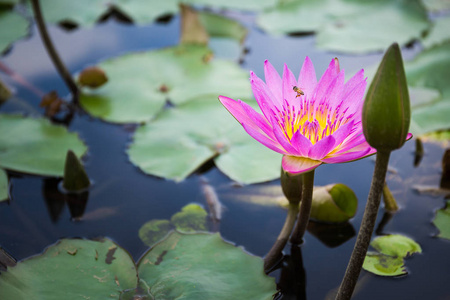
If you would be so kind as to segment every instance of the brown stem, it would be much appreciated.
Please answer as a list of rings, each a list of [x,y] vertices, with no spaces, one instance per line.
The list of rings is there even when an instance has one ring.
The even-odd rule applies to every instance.
[[[298,220],[295,228],[290,240],[291,244],[299,244],[302,242],[303,236],[306,230],[307,224],[308,224],[311,210],[312,198],[314,182],[314,170],[308,172],[303,174],[302,195],[302,199],[300,205],[300,210]]]
[[[67,69],[64,65],[57,52],[53,45],[53,44],[47,31],[38,0],[31,0],[33,10],[38,29],[44,44],[49,55],[57,69],[59,73],[65,82],[72,94],[74,103],[78,105],[78,100],[79,92],[78,88]]]
[[[353,251],[343,279],[336,297],[336,300],[347,300],[351,298],[365,258],[375,224],[385,179],[390,153],[391,152],[382,152],[378,151],[376,159],[375,167],[370,190],[361,225]]]
[[[276,241],[264,259],[264,269],[267,274],[271,268],[278,262],[282,255],[282,251],[286,245],[295,223],[299,208],[298,209],[298,204],[294,204],[290,203],[288,209],[288,211],[284,225]]]

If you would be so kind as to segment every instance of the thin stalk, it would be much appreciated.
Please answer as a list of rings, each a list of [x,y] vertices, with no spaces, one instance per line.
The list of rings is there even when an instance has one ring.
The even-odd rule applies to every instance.
[[[361,225],[353,251],[343,279],[336,297],[336,300],[346,300],[351,298],[364,261],[374,228],[379,207],[387,170],[390,152],[382,152],[378,151],[376,158],[375,167],[370,190]]]
[[[78,104],[78,100],[79,92],[78,88],[67,69],[63,63],[54,47],[49,35],[47,31],[38,0],[31,0],[33,11],[38,28],[40,34],[46,49],[49,55],[57,69],[59,73],[65,82],[72,94],[74,103]]]
[[[288,241],[296,220],[299,209],[298,204],[289,203],[288,211],[284,225],[276,241],[264,259],[264,269],[266,273],[278,262],[282,255],[282,251],[286,245]]]
[[[302,195],[302,199],[300,205],[300,210],[297,223],[291,237],[290,242],[293,244],[299,244],[302,242],[303,236],[306,230],[307,225],[309,221],[311,209],[313,189],[314,183],[314,170],[308,172],[303,174]]]

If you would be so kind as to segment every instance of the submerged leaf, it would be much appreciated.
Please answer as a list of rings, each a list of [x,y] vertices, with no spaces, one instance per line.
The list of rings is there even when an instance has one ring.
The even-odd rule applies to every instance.
[[[167,100],[174,104],[180,104],[206,94],[231,94],[237,97],[249,97],[251,92],[247,73],[234,63],[218,59],[211,60],[211,50],[205,46],[195,45],[183,45],[159,50],[126,55],[100,63],[99,67],[105,71],[109,79],[108,83],[94,91],[86,89],[80,98],[81,104],[86,111],[95,116],[110,122],[121,123],[133,123],[149,121],[162,110]]]
[[[64,165],[67,152],[70,148],[79,158],[87,149],[76,133],[68,132],[65,127],[51,124],[48,119],[38,118],[28,118],[18,115],[12,115],[0,114],[0,155],[0,167],[20,172],[50,176],[62,176],[64,172]]]
[[[398,276],[407,274],[402,257],[392,257],[387,255],[376,253],[370,252],[366,255],[363,266],[365,270],[380,276]]]
[[[415,253],[421,253],[422,251],[420,245],[413,240],[405,236],[397,234],[388,235],[382,236],[376,238],[371,242],[371,246],[381,253],[386,255],[393,256],[397,256],[403,258],[411,255]]]
[[[179,232],[186,232],[207,231],[207,213],[204,208],[197,204],[190,204],[183,207],[181,211],[173,215],[171,219],[171,222]]]
[[[146,254],[142,257],[138,265],[139,277],[146,283],[155,299],[210,299],[222,300],[237,299],[251,299],[266,300],[273,299],[273,294],[277,293],[274,279],[264,274],[262,259],[248,254],[241,249],[223,241],[219,234],[182,234],[178,232],[173,232],[164,240],[155,246]]]
[[[128,253],[108,239],[104,239],[100,241],[94,241],[78,239],[65,239],[47,248],[43,254],[35,256],[20,262],[14,267],[8,267],[7,272],[2,272],[0,276],[0,298],[17,300],[40,299],[52,300],[63,299],[106,299],[110,297],[119,298],[120,291],[136,287],[137,279],[135,265]]]
[[[436,211],[436,215],[433,221],[434,225],[438,228],[440,232],[437,236],[441,238],[448,239],[450,240],[450,200],[448,200],[445,208],[440,209]]]
[[[156,219],[146,222],[139,230],[139,237],[143,243],[149,246],[153,246],[156,242],[162,239],[172,228],[169,220],[162,220]]]

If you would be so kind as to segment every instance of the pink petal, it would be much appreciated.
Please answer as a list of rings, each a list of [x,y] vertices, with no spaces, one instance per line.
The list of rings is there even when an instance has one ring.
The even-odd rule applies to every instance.
[[[291,139],[291,143],[297,150],[297,151],[301,157],[302,156],[307,157],[309,152],[309,151],[313,145],[312,145],[311,141],[304,136],[302,135],[300,130],[297,130],[294,134]]]
[[[245,123],[252,123],[253,121],[248,115],[242,107],[240,103],[240,99],[239,101],[223,96],[218,96],[219,100],[222,104],[233,116],[238,122],[242,124]]]
[[[342,93],[344,89],[345,74],[343,69],[331,82],[327,89],[325,93],[326,100],[329,104],[332,109],[335,109],[342,101]],[[318,101],[322,100],[323,99],[318,97]],[[345,109],[346,108],[341,108],[341,110]]]
[[[338,68],[337,70],[334,58],[330,63],[327,69],[321,78],[316,86],[315,92],[315,98],[320,100],[321,99],[325,96],[326,96],[326,92],[331,82],[334,80],[338,73]]]
[[[276,118],[272,118],[272,124],[273,132],[275,136],[276,139],[279,143],[286,151],[286,153],[293,155],[299,155],[299,153],[295,147],[293,147],[288,139],[285,135],[275,119]]]
[[[359,71],[351,78],[345,83],[343,97],[346,98],[351,91],[362,82],[365,81],[363,82],[367,81],[364,79],[364,70],[362,69]]]
[[[340,145],[350,134],[354,128],[354,122],[352,121],[340,126],[337,131],[336,131],[331,135],[334,137],[335,141],[335,146]]]
[[[267,86],[270,90],[272,94],[277,102],[278,107],[282,106],[282,82],[281,78],[279,74],[276,70],[270,63],[268,60],[265,60],[264,65],[265,81]]]
[[[360,83],[356,85],[353,89],[346,94],[343,99],[343,102],[346,107],[348,107],[346,114],[348,116],[353,115],[352,119],[356,119],[360,120],[361,118],[362,107],[364,102],[364,95],[367,83],[366,81],[361,81]]]
[[[299,77],[297,84],[298,87],[302,89],[305,93],[305,95],[311,96],[317,84],[317,78],[316,76],[314,67],[312,62],[309,57],[306,57],[304,61],[300,72]]]
[[[292,104],[296,102],[296,97],[297,93],[293,90],[293,87],[297,85],[297,81],[295,77],[291,71],[287,66],[286,63],[284,66],[282,82],[283,88],[282,92],[283,98],[284,100],[288,101],[288,103]]]
[[[408,133],[406,139],[406,141],[410,140],[413,136],[413,134],[412,133]]]
[[[287,154],[285,150],[280,147],[279,143],[276,142],[271,139],[259,131],[246,124],[242,124],[246,132],[256,140],[265,146],[272,150],[282,154]]]
[[[282,168],[287,172],[295,174],[307,172],[312,170],[322,164],[322,162],[303,157],[284,155],[282,159]]]
[[[322,159],[322,162],[329,164],[334,163],[339,163],[348,162],[360,159],[365,157],[374,153],[372,150],[373,149],[369,147],[365,149],[364,150],[352,152],[348,152],[343,154],[328,158]]]
[[[258,104],[266,119],[270,119],[271,112],[276,106],[274,102],[275,98],[267,87],[265,83],[252,72],[250,72],[250,81],[253,93],[256,100]]]
[[[309,149],[308,157],[314,160],[319,160],[325,157],[334,147],[336,143],[336,142],[335,138],[331,135],[332,136],[328,136],[314,144],[310,150]]]
[[[254,110],[251,106],[244,102],[239,100],[241,106],[243,110],[248,117],[249,118],[254,122],[254,124],[258,127],[267,135],[272,139],[275,139],[273,132],[272,126],[268,123],[267,119],[259,113]]]

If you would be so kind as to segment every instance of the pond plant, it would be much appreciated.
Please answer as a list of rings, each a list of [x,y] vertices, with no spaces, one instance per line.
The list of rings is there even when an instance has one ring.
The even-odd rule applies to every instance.
[[[343,276],[339,287],[327,291],[327,299],[347,300],[355,296],[368,276],[360,276],[361,269],[378,276],[400,277],[408,274],[406,259],[423,251],[419,243],[401,234],[386,234],[384,228],[394,214],[403,211],[387,185],[390,154],[412,138],[410,131],[420,134],[441,130],[437,135],[446,136],[449,125],[445,118],[448,108],[448,85],[432,71],[446,72],[447,56],[432,54],[447,49],[445,27],[448,21],[439,20],[431,34],[423,42],[426,49],[416,62],[404,65],[400,47],[418,38],[429,25],[424,6],[417,0],[409,7],[399,0],[391,3],[375,0],[354,4],[341,1],[312,2],[267,0],[258,2],[194,0],[181,4],[174,0],[157,3],[150,14],[147,0],[74,2],[63,0],[31,0],[24,3],[14,0],[0,0],[0,25],[18,23],[18,30],[5,33],[0,26],[0,48],[23,35],[23,21],[12,8],[32,14],[44,46],[72,97],[59,97],[56,91],[42,92],[0,61],[0,71],[38,97],[46,118],[0,112],[0,203],[11,204],[16,178],[26,174],[45,176],[45,184],[53,187],[46,198],[57,198],[69,207],[72,222],[77,225],[93,218],[117,214],[125,205],[85,214],[86,202],[114,181],[97,182],[89,161],[92,139],[68,129],[73,119],[82,116],[94,122],[98,119],[134,132],[126,153],[132,166],[146,174],[171,180],[158,180],[157,185],[169,183],[182,187],[192,174],[208,209],[179,193],[183,205],[170,217],[154,213],[152,219],[146,218],[133,233],[145,246],[143,254],[135,260],[135,248],[128,251],[102,231],[102,237],[63,238],[46,248],[44,253],[18,261],[0,246],[0,299],[211,299],[280,300],[294,291],[295,299],[306,299],[306,273],[301,253],[315,246],[303,237],[308,231],[329,248],[340,246],[356,234],[349,221],[358,213],[358,196],[348,185],[339,182],[315,187],[315,181],[323,182],[315,168],[337,170],[335,164],[353,162],[372,155],[376,156],[371,185],[360,189],[368,191],[366,206],[347,268],[339,268]],[[140,24],[161,20],[180,11],[180,35],[178,45],[111,58],[71,75],[51,39],[46,22],[90,27],[100,18],[110,14]],[[272,34],[317,31],[318,48],[355,53],[387,49],[374,75],[362,68],[347,79],[338,58],[333,57],[318,80],[311,58],[306,55],[297,78],[285,62],[281,75],[268,59],[261,65],[264,81],[250,70],[250,85],[242,69],[234,61],[213,57],[219,51],[233,53],[233,60],[242,60],[247,51],[242,47],[249,28],[219,13],[197,9],[201,6],[257,12],[255,24]],[[284,224],[277,237],[268,235],[265,240],[272,245],[255,256],[225,240],[227,227],[221,232],[221,222],[228,213],[221,200],[227,197],[202,173],[218,169],[240,186],[278,179],[280,184],[254,185],[257,201],[270,209],[275,205],[288,209]],[[401,24],[384,37],[377,33],[385,31],[386,25],[374,28],[374,39],[366,33],[360,19],[375,20],[386,15],[396,17]],[[437,212],[433,223],[440,232],[437,237],[449,240],[449,201]],[[448,195],[450,165],[448,151],[443,158],[441,185],[432,192]],[[253,235],[266,235],[262,227],[252,232],[244,230],[250,219],[246,215],[239,225],[244,240]],[[0,80],[0,105],[16,93]],[[218,37],[232,40],[232,45],[211,48],[211,40]],[[425,154],[421,140],[416,138],[416,168]],[[383,194],[385,213],[372,239]],[[61,211],[61,202],[58,207],[47,204],[54,223]],[[138,216],[132,215],[118,224],[131,236],[124,225]],[[429,126],[425,119],[437,110],[441,110]],[[136,203],[139,214],[147,215],[141,203]],[[417,90],[407,86],[408,73]],[[230,198],[237,199],[238,189],[234,186]],[[347,11],[355,17],[350,23],[346,21]],[[431,55],[433,68],[424,63]],[[352,46],[354,38],[366,42]],[[236,119],[243,129],[232,120],[226,110]],[[427,187],[417,186],[418,191],[429,191]],[[290,242],[290,255],[283,253]],[[77,14],[67,15],[67,6]],[[253,202],[251,193],[242,197]],[[316,66],[326,63],[314,58]],[[340,167],[351,169],[352,163]],[[329,23],[331,13],[335,23]]]

